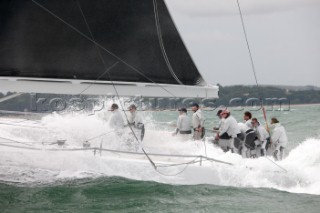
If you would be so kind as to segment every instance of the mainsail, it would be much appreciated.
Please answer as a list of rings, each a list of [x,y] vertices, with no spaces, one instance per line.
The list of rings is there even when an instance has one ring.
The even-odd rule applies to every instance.
[[[105,86],[112,90],[110,82],[114,83],[123,88],[121,95],[144,94],[138,89],[129,89],[138,85],[148,85],[153,88],[149,92],[155,92],[155,85],[165,90],[176,92],[181,88],[191,91],[200,91],[187,95],[202,97],[208,96],[217,98],[217,88],[207,86],[187,50],[177,30],[166,6],[164,0],[94,0],[61,0],[57,1],[35,0],[0,0],[0,87],[8,87],[1,89],[14,90],[20,92],[46,92],[75,94],[92,81],[97,84],[86,93],[100,93],[100,86]],[[165,91],[161,91],[158,96],[171,96]],[[48,86],[50,82],[54,86]],[[56,88],[61,86],[65,89]],[[104,89],[104,94],[108,90]]]

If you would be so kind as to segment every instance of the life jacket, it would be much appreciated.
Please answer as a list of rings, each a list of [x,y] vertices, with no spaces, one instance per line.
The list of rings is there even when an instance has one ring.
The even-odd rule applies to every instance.
[[[250,129],[245,132],[244,145],[251,150],[254,150],[255,148],[255,142],[254,142],[256,139],[256,134],[254,130],[252,129]]]

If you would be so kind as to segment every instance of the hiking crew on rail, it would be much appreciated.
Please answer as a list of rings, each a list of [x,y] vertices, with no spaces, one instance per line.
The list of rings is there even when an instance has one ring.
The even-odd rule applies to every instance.
[[[227,110],[219,110],[217,114],[220,117],[219,128],[215,127],[212,129],[217,133],[215,138],[216,144],[222,148],[222,150],[226,152],[230,150],[235,153],[237,153],[245,157],[252,158],[269,155],[273,156],[277,160],[282,160],[284,156],[284,151],[288,142],[288,140],[285,128],[281,125],[277,118],[271,118],[271,129],[270,133],[263,125],[261,125],[257,118],[252,118],[252,114],[248,111],[244,113],[244,123],[238,123],[235,118],[230,115],[231,113]]]

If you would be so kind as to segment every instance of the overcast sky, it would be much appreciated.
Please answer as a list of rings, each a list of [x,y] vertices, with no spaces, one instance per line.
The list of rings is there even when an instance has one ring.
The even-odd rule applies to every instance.
[[[243,15],[256,69],[259,84],[304,85],[311,85],[320,86],[320,0],[240,0]],[[208,83],[214,84],[219,83],[223,85],[242,84],[253,85],[255,82],[243,33],[236,0],[166,0],[167,5],[184,41],[198,68]]]

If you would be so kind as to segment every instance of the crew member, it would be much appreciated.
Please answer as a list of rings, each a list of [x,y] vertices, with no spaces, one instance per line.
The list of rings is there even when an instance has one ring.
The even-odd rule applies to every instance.
[[[124,128],[124,121],[120,112],[119,109],[118,105],[114,103],[114,104],[111,105],[111,109],[110,109],[112,113],[111,117],[110,118],[108,123],[110,127],[118,131]]]
[[[258,118],[252,118],[252,125],[256,133],[257,138],[255,142],[256,146],[256,153],[258,157],[260,153],[262,157],[266,155],[266,148],[267,140],[269,136],[269,134],[265,128],[261,125],[257,119]]]
[[[204,118],[200,109],[199,110],[199,105],[196,103],[195,102],[192,106],[192,111],[194,112],[192,116],[192,124],[194,132],[194,136],[193,134],[194,140],[199,140],[203,138],[205,133],[204,124]]]
[[[254,141],[254,139],[252,139],[252,144],[251,141],[248,140],[247,135],[252,133],[255,130],[250,129],[246,124],[240,122],[241,123],[238,123],[239,130],[240,128],[241,135],[242,136],[238,137],[240,139],[241,143],[238,148],[239,149],[238,152],[243,158],[250,158],[251,156],[251,147]],[[251,138],[253,137],[249,137]],[[247,141],[247,145],[246,143]]]
[[[283,127],[277,119],[278,118],[272,118],[271,120],[271,124],[273,128],[274,126],[273,132],[271,136],[271,142],[275,148],[275,150],[273,154],[276,160],[283,160],[284,150],[287,144],[288,140],[285,128]]]
[[[236,138],[241,136],[237,121],[236,120],[231,114],[228,109],[221,112],[221,117],[225,119],[223,123],[223,125],[221,129],[218,133],[216,137],[216,140],[219,140],[219,145],[226,146],[223,144],[220,145],[220,141],[222,141],[218,139],[224,139],[228,141],[227,144],[227,148],[232,150],[232,152],[237,152],[237,150],[234,146],[234,141]]]
[[[247,126],[251,129],[253,129],[253,127],[251,121],[252,116],[251,112],[247,111],[245,112],[244,113],[244,121]]]
[[[217,127],[213,127],[213,131],[216,132],[214,131],[219,131],[222,127],[223,123],[225,119],[223,117],[222,119],[221,112],[224,110],[218,110],[217,114],[215,115],[218,116],[219,119],[219,123]]]
[[[187,109],[185,108],[181,108],[177,110],[179,111],[179,116],[177,120],[177,126],[176,131],[172,134],[175,135],[179,134],[179,135],[183,141],[186,141],[190,139],[191,131],[191,126],[189,117],[187,115]]]
[[[217,127],[213,127],[213,132],[219,132],[221,130],[225,119],[223,117],[222,119],[221,112],[224,110],[218,110],[218,111],[216,115],[216,117],[217,115],[219,119],[219,123]],[[219,145],[219,139],[218,141],[216,137],[215,140],[214,139],[213,143]]]
[[[137,109],[136,105],[132,104],[133,105],[130,105],[128,109],[130,113],[128,115],[128,125],[130,125],[136,129],[140,131],[140,137],[141,141],[143,140],[145,132],[145,128],[142,117],[140,115],[137,111]]]

